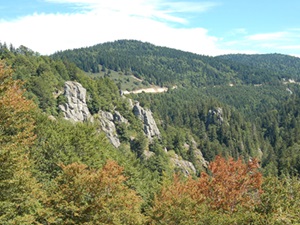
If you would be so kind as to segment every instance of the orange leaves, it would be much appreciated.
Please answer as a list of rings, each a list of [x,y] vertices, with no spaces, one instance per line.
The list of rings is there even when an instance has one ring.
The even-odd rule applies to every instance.
[[[0,60],[0,166],[0,194],[0,213],[1,221],[8,224],[38,224],[39,219],[46,220],[47,210],[41,206],[46,197],[41,189],[41,187],[32,176],[31,171],[31,164],[26,150],[32,145],[35,138],[33,131],[34,129],[34,120],[32,111],[35,107],[32,101],[28,100],[23,96],[24,92],[21,88],[21,83],[12,79],[12,70],[6,66],[4,62]]]
[[[135,192],[127,187],[123,182],[127,179],[122,175],[123,168],[113,161],[108,161],[101,170],[93,170],[82,164],[74,163],[66,166],[61,165],[63,172],[56,180],[56,185],[53,191],[56,194],[51,197],[50,205],[55,209],[61,220],[65,221],[69,221],[69,224],[81,224],[85,223],[100,224],[141,224],[143,220],[143,216],[140,212],[140,207],[142,200]]]
[[[32,101],[28,100],[23,96],[24,92],[21,88],[21,82],[12,80],[12,73],[11,69],[6,67],[4,63],[0,61],[0,127],[0,133],[1,131],[0,140],[0,144],[2,147],[6,147],[19,145],[24,147],[30,145],[33,141],[35,137],[33,136],[34,122],[31,112],[35,107]]]
[[[202,192],[210,199],[210,203],[211,207],[219,209],[220,208],[227,211],[235,211],[237,206],[245,206],[249,207],[253,205],[259,201],[258,197],[261,191],[262,177],[261,173],[257,172],[258,165],[258,161],[255,159],[250,161],[245,165],[240,158],[236,161],[232,158],[227,160],[219,156],[217,156],[214,162],[210,162],[209,169],[212,175],[210,177],[206,175],[202,175],[198,182],[199,188],[203,190]]]
[[[181,180],[178,176],[175,176],[173,182],[169,185],[163,187],[160,194],[156,197],[152,208],[149,212],[151,224],[159,224],[163,221],[168,224],[192,224],[201,221],[205,224],[212,222],[216,217],[218,213],[226,213],[223,215],[232,215],[240,210],[244,210],[253,209],[254,205],[260,203],[260,198],[262,179],[261,174],[257,171],[258,167],[258,163],[256,159],[249,161],[246,165],[240,158],[236,161],[231,158],[227,160],[217,155],[215,161],[211,162],[209,166],[210,174],[202,173],[199,179],[195,179],[189,178],[185,180]]]
[[[172,183],[168,185],[164,185],[159,195],[155,197],[153,206],[148,212],[150,219],[149,224],[170,224],[174,225],[185,224],[189,224],[196,223],[197,221],[199,211],[197,209],[197,199],[194,194],[196,190],[192,188],[195,187],[194,182],[190,177],[188,180],[182,181],[176,174]]]

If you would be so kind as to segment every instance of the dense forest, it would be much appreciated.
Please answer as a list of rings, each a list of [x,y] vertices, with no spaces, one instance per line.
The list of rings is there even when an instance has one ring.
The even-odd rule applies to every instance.
[[[300,59],[280,54],[256,55],[230,55],[214,57],[203,56],[131,40],[123,40],[85,48],[63,51],[50,56],[43,56],[23,46],[17,48],[0,43],[0,224],[179,224],[300,224],[300,90],[298,82],[300,74]],[[68,101],[64,93],[65,81],[73,81],[81,84],[87,92],[86,106],[94,119],[78,122],[67,120],[61,106]],[[135,77],[146,87],[150,85],[167,86],[169,91],[159,94],[146,93],[122,95],[120,79],[115,80],[111,74],[126,78]],[[127,123],[116,123],[116,134],[121,142],[119,147],[113,146],[104,129],[100,129],[99,112],[114,113],[118,111]],[[161,134],[148,139],[143,123],[136,115],[131,105],[135,102],[152,113]],[[182,162],[195,168],[194,173],[178,164]]]

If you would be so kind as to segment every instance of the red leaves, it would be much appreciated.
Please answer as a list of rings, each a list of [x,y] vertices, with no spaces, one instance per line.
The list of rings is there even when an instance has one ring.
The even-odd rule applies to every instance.
[[[237,206],[245,206],[249,207],[253,205],[259,201],[258,195],[259,195],[261,191],[262,177],[261,173],[257,171],[258,167],[258,161],[255,159],[251,160],[245,165],[241,159],[238,159],[236,162],[232,157],[227,160],[217,155],[215,161],[211,162],[209,166],[209,169],[212,175],[210,177],[203,173],[198,181],[199,187],[208,199],[210,199],[210,203],[211,207],[228,211],[235,211]]]
[[[258,171],[258,163],[256,159],[250,160],[246,165],[240,158],[236,161],[231,158],[227,160],[217,155],[215,161],[211,162],[209,166],[209,174],[205,173],[201,174],[200,178],[196,179],[189,178],[186,180],[182,180],[177,176],[175,176],[173,182],[169,185],[163,187],[161,192],[155,199],[153,207],[150,212],[152,220],[152,222],[160,220],[167,221],[199,221],[199,213],[204,210],[210,210],[210,212],[217,210],[233,213],[242,208],[249,208],[259,203],[259,197],[261,192],[262,176]],[[177,215],[182,215],[181,217]]]

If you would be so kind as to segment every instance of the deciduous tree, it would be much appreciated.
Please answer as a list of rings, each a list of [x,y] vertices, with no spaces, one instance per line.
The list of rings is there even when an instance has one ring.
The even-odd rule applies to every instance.
[[[60,224],[143,224],[144,217],[140,212],[140,206],[142,202],[141,198],[137,195],[135,191],[128,188],[124,183],[127,179],[122,174],[123,168],[113,161],[108,161],[101,170],[93,170],[88,168],[83,164],[75,163],[65,166],[66,165],[61,165],[63,172],[60,176],[55,179],[55,185],[51,199],[49,203],[54,209],[58,218],[56,222]]]
[[[34,120],[32,111],[35,107],[33,103],[29,100],[25,99],[23,95],[24,91],[20,87],[20,82],[12,80],[12,70],[5,65],[5,62],[1,61],[0,64],[0,166],[0,218],[1,224],[38,224],[39,222],[47,220],[47,214],[43,207],[43,203],[45,196],[41,189],[41,187],[31,175],[31,164],[28,155],[28,149],[32,144],[35,138],[33,131],[34,127]]]

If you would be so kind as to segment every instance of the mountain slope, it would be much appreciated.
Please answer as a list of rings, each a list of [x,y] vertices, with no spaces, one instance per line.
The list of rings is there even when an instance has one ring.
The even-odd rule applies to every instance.
[[[143,79],[151,84],[161,85],[169,85],[178,84],[192,86],[211,85],[234,82],[235,73],[222,63],[211,57],[203,56],[168,48],[155,46],[151,44],[130,40],[119,41],[101,44],[90,47],[55,53],[52,57],[55,58],[67,59],[73,62],[82,69],[87,72],[98,72],[99,65],[107,69],[118,71],[123,71],[127,74],[132,73],[137,77]]]
[[[117,41],[100,44],[90,47],[65,51],[55,53],[52,57],[74,62],[78,67],[87,72],[97,73],[100,71],[111,70],[121,72],[126,75],[134,75],[148,83],[162,86],[171,85],[175,85],[199,87],[210,85],[249,84],[274,83],[279,82],[282,78],[291,79],[299,79],[300,73],[300,59],[290,56],[277,54],[263,55],[230,55],[214,57],[205,56],[159,46],[132,40],[121,40]]]
[[[279,79],[284,78],[291,78],[296,80],[300,80],[300,58],[295,57],[286,55],[278,54],[255,54],[251,55],[241,54],[231,54],[215,57],[217,58],[226,60],[231,63],[237,63],[255,68],[266,71],[271,74],[278,77]]]

